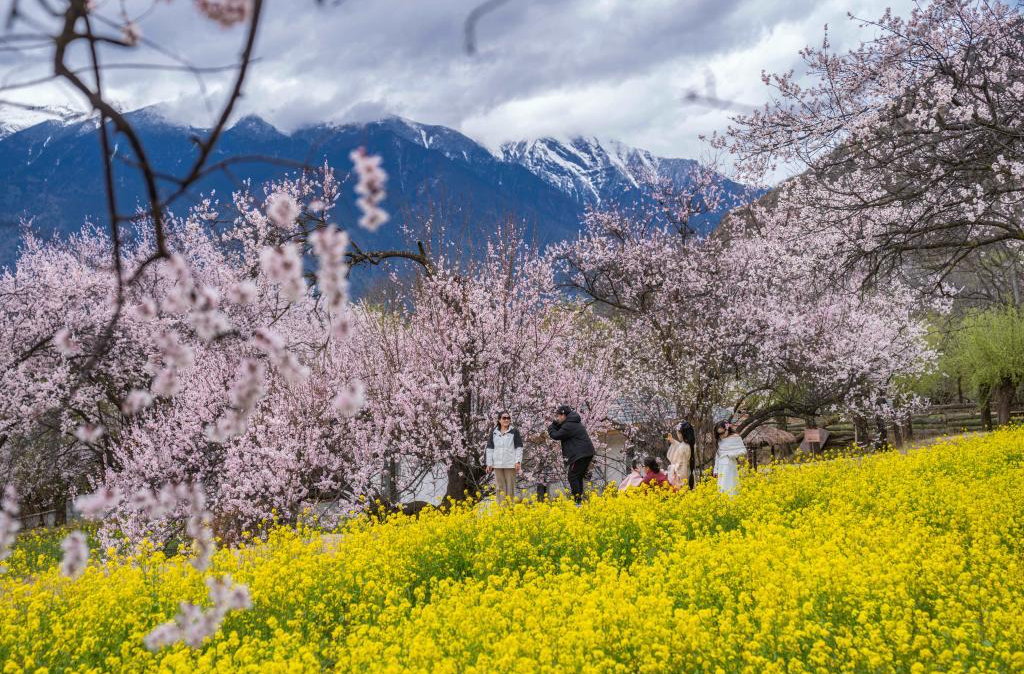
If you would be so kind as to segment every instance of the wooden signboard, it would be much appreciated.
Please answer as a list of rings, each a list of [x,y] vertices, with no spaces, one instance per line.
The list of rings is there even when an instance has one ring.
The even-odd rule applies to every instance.
[[[821,443],[821,430],[817,428],[810,428],[805,430],[804,435],[804,440],[809,443]]]

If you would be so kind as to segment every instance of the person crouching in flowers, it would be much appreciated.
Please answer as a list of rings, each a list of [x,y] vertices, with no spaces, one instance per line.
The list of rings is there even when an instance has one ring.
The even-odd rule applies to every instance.
[[[618,486],[620,490],[624,490],[628,488],[640,486],[643,482],[644,478],[644,471],[642,461],[638,458],[633,458],[630,463],[630,471],[620,482]]]
[[[509,412],[503,411],[499,414],[497,423],[489,437],[486,448],[486,471],[495,475],[496,497],[499,506],[507,499],[512,502],[515,496],[516,477],[521,468],[523,452],[523,443],[519,430],[511,426],[511,417]]]
[[[669,444],[667,455],[669,465],[666,472],[670,484],[676,489],[693,488],[693,449],[695,442],[695,432],[690,422],[683,421],[665,437]]]
[[[662,486],[671,489],[672,487],[665,473],[661,472],[658,460],[654,457],[647,457],[644,461],[645,473],[641,484],[652,486]]]
[[[734,425],[726,421],[719,421],[714,428],[715,437],[718,441],[718,447],[715,458],[714,474],[717,478],[719,491],[726,494],[734,495],[738,492],[739,484],[739,478],[737,460],[746,455],[746,448],[740,435],[736,430]]]

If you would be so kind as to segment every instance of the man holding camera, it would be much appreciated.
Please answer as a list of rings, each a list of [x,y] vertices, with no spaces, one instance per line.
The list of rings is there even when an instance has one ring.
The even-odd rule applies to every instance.
[[[576,503],[581,504],[584,487],[584,478],[595,454],[594,446],[582,422],[580,415],[567,405],[561,405],[557,409],[554,417],[548,429],[548,434],[551,439],[560,441],[562,454],[566,463],[570,490]]]

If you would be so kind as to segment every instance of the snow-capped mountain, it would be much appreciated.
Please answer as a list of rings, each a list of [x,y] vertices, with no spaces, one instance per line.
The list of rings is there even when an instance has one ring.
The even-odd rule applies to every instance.
[[[223,133],[211,160],[215,162],[238,156],[272,157],[313,165],[328,164],[343,172],[350,166],[349,152],[360,145],[381,156],[389,175],[387,207],[394,223],[374,234],[354,230],[361,245],[387,247],[403,245],[400,224],[438,218],[469,237],[486,237],[497,222],[515,219],[526,225],[528,235],[542,245],[577,235],[586,207],[650,205],[650,197],[637,177],[654,172],[683,184],[695,161],[684,159],[668,159],[612,141],[587,138],[560,140],[548,138],[505,144],[497,155],[461,133],[450,128],[393,117],[366,123],[323,123],[285,133],[256,115],[243,117]],[[86,219],[103,221],[106,211],[95,119],[42,108],[36,118],[0,109],[0,125],[9,130],[0,141],[0,267],[15,260],[20,221],[29,220],[42,235],[76,232]],[[157,171],[176,175],[192,160],[197,150],[193,138],[205,131],[172,121],[156,106],[125,113],[135,126]],[[231,172],[214,172],[197,185],[190,198],[213,192],[222,200],[248,178],[256,185],[289,171],[276,163],[252,161],[231,165]],[[145,200],[145,191],[127,143],[114,140],[113,154],[125,160],[115,167],[121,212],[130,212]],[[333,215],[340,224],[351,225],[358,219],[353,199],[342,199]],[[184,199],[174,204],[174,211],[181,214],[192,202]],[[701,226],[712,228],[721,214],[708,218]],[[729,182],[728,189],[738,193],[743,187]],[[175,187],[169,183],[161,187],[168,193]]]
[[[546,137],[534,140],[506,143],[501,146],[502,157],[505,161],[520,164],[548,183],[582,203],[592,206],[600,205],[625,191],[640,191],[642,176],[657,175],[663,159],[645,150],[630,147],[616,141],[603,141],[597,138],[576,137],[563,140]]]
[[[69,124],[80,121],[88,116],[87,113],[65,106],[29,106],[25,107],[6,104],[0,104],[0,139],[22,130],[50,121],[62,124]]]

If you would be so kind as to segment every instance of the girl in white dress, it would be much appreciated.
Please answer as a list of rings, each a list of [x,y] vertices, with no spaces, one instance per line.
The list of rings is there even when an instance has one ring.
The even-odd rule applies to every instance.
[[[718,440],[718,447],[715,458],[714,473],[717,477],[719,492],[734,496],[738,492],[739,484],[739,478],[737,460],[745,455],[747,450],[740,435],[731,423],[724,421],[719,421],[714,428],[715,435]]]

